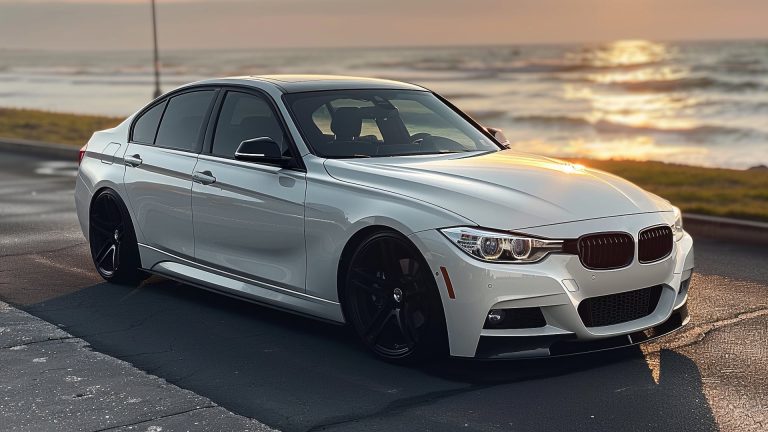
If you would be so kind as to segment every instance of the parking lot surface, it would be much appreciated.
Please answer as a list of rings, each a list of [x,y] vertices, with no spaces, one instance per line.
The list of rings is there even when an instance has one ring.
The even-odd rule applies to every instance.
[[[103,282],[93,269],[88,250],[77,223],[72,194],[74,165],[45,169],[45,160],[2,152],[0,166],[0,298],[86,342],[91,348],[211,401],[234,414],[247,417],[284,431],[329,430],[443,431],[460,430],[602,430],[647,431],[765,430],[768,426],[768,250],[763,247],[696,239],[696,269],[690,292],[691,323],[681,331],[650,344],[609,352],[542,360],[487,362],[451,359],[420,368],[404,368],[380,362],[363,351],[347,328],[321,323],[154,277],[136,290]]]

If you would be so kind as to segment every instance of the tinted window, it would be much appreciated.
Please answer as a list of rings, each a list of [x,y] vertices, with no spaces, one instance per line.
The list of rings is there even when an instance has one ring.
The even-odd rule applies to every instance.
[[[166,101],[163,102],[155,106],[144,113],[135,121],[133,132],[132,141],[147,144],[154,144],[155,138],[160,120],[166,105]]]
[[[267,100],[259,96],[237,92],[229,92],[226,96],[217,122],[212,151],[213,155],[232,158],[239,144],[243,141],[255,138],[268,137],[280,144],[284,155],[289,155],[288,146],[281,125]]]
[[[205,117],[216,92],[211,91],[199,91],[187,93],[171,98],[160,125],[155,143],[159,146],[191,151],[197,151],[199,138]]]
[[[321,156],[339,158],[400,156],[405,155],[487,151],[499,151],[499,147],[479,129],[431,93],[422,91],[398,90],[337,90],[329,91],[287,94],[285,98],[296,122],[315,153]]]
[[[329,135],[333,135],[331,128],[331,121],[332,119],[327,105],[323,105],[314,112],[312,116],[312,120],[322,133]]]
[[[400,117],[410,136],[416,136],[416,134],[427,134],[433,137],[444,137],[460,144],[463,148],[472,149],[475,145],[472,137],[462,130],[454,126],[451,121],[450,117],[442,116],[440,112],[432,109],[422,101],[415,99],[398,99],[394,98],[389,100],[398,110]]]

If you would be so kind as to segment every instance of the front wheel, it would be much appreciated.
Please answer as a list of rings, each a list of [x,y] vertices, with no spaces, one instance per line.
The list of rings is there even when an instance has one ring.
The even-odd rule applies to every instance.
[[[126,208],[117,194],[111,190],[105,190],[95,198],[90,209],[89,228],[89,240],[91,253],[94,264],[98,272],[106,281],[126,285],[136,285],[146,278],[146,273],[141,270],[137,242],[131,221]]]
[[[359,245],[350,258],[345,279],[344,291],[345,309],[349,320],[365,345],[378,357],[398,363],[410,363],[422,361],[445,354],[447,343],[444,314],[438,290],[428,265],[419,252],[407,239],[395,232],[381,232],[371,236]]]

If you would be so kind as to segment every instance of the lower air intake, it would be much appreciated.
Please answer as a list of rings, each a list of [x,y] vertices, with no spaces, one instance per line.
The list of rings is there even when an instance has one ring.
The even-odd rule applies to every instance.
[[[662,285],[627,292],[584,299],[579,305],[578,312],[586,327],[599,327],[623,323],[642,318],[651,314],[656,309],[662,292]]]

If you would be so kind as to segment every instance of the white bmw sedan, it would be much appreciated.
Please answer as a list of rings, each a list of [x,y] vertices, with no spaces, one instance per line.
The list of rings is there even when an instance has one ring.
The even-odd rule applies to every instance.
[[[323,320],[350,324],[373,354],[391,361],[410,362],[440,355],[487,358],[552,356],[631,345],[668,333],[687,323],[687,293],[693,267],[692,238],[683,230],[680,211],[665,200],[615,176],[562,161],[509,150],[500,131],[482,127],[443,98],[419,86],[384,80],[323,76],[266,76],[217,79],[189,84],[160,97],[113,129],[97,132],[82,150],[75,195],[79,219],[99,274],[110,283],[137,284],[150,273]]]

